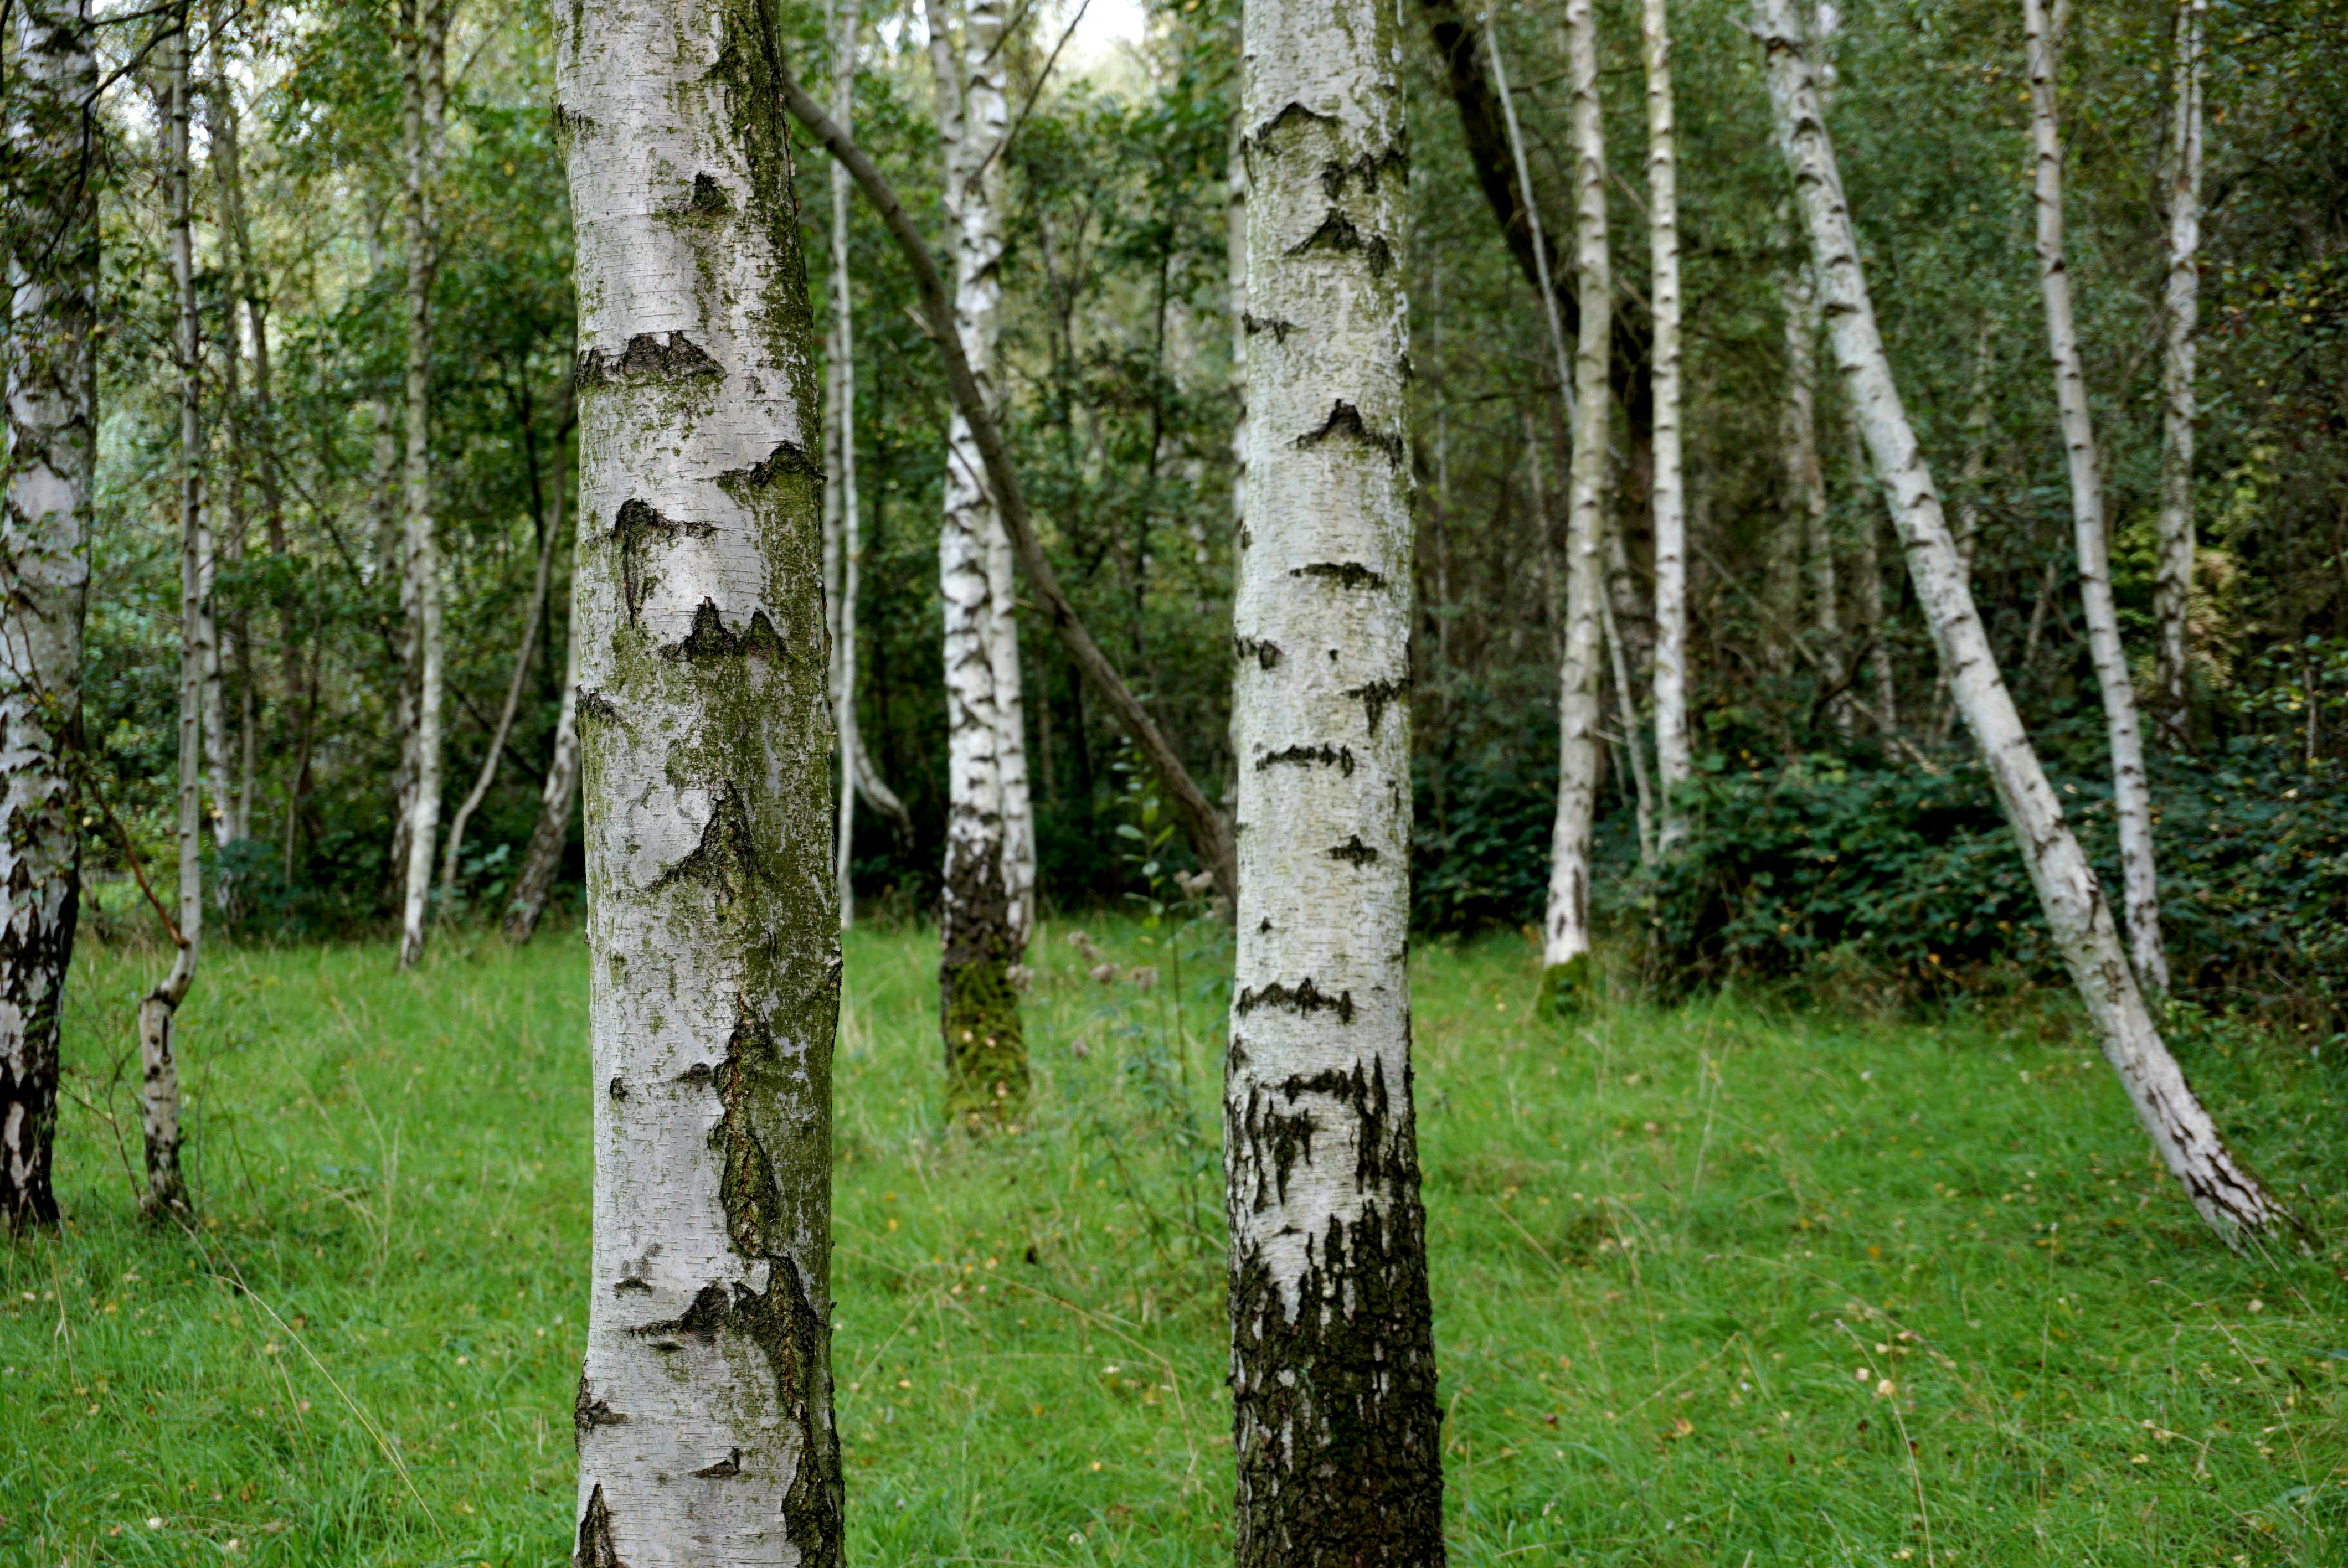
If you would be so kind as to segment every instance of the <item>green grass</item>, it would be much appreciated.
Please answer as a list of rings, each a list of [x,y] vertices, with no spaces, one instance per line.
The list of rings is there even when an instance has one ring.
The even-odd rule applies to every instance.
[[[2322,1563],[2348,1560],[2341,1259],[2233,1259],[2208,1236],[2148,1153],[2064,1009],[2026,999],[1931,1023],[1844,1017],[1724,997],[1671,1011],[1613,1002],[1570,1027],[1535,1020],[1536,954],[1501,940],[1422,948],[1416,966],[1420,1103],[1454,1560],[1458,1563],[1916,1564],[1933,1563]],[[561,1563],[572,1532],[571,1408],[584,1300],[589,1170],[582,944],[553,929],[522,954],[460,936],[408,977],[378,947],[216,951],[206,959],[182,1034],[202,1219],[192,1233],[138,1222],[122,1158],[137,1156],[131,1076],[121,1072],[134,998],[160,963],[154,951],[85,951],[71,991],[61,1234],[0,1245],[0,1563]],[[1196,953],[1181,976],[1130,927],[1102,934],[1123,966],[1157,965],[1163,984],[1097,983],[1053,925],[1029,1002],[1037,1113],[1026,1132],[978,1144],[941,1129],[933,946],[921,933],[856,935],[838,1084],[837,1359],[854,1563],[1208,1563],[1227,1560],[1230,1489],[1215,1090],[1217,978]],[[2334,1235],[2343,1222],[2340,1079],[2248,1030],[2196,1040],[2191,1065],[2246,1152]]]

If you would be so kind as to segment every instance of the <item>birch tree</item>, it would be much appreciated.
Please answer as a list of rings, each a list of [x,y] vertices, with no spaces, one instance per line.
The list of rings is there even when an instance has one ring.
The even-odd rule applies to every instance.
[[[1828,493],[1818,446],[1817,338],[1822,319],[1815,281],[1806,261],[1797,261],[1785,273],[1782,291],[1787,392],[1780,418],[1783,458],[1802,583],[1807,589],[1808,630],[1816,643],[1816,662],[1828,695],[1827,707],[1838,733],[1847,739],[1851,732],[1850,713],[1842,692],[1844,682],[1837,568],[1828,515]]]
[[[1756,0],[1755,30],[1765,52],[1776,127],[1817,261],[1838,366],[1859,420],[1873,472],[1890,499],[1917,591],[1955,702],[1980,750],[2052,931],[2103,1050],[2159,1155],[2205,1220],[2231,1243],[2294,1225],[2282,1205],[2236,1160],[2164,1043],[2123,948],[2110,909],[2026,735],[1975,607],[1934,487],[1883,349],[1837,165],[1792,0]]]
[[[1540,1003],[1545,1009],[1579,1005],[1588,989],[1591,847],[1601,740],[1598,731],[1601,601],[1604,588],[1601,535],[1611,472],[1608,364],[1612,292],[1605,188],[1606,172],[1591,0],[1568,0],[1564,8],[1576,189],[1575,252],[1579,283],[1579,314],[1571,421],[1571,463],[1569,477],[1565,610],[1559,704],[1560,732],[1559,783],[1545,917]]]
[[[438,549],[433,511],[429,437],[433,331],[430,293],[436,269],[437,231],[430,189],[445,152],[445,38],[453,0],[399,0],[403,77],[403,239],[406,270],[403,306],[406,343],[401,581],[412,664],[407,673],[414,695],[413,776],[407,801],[400,966],[412,967],[422,955],[440,807],[446,661]]]
[[[2203,134],[2202,51],[2207,0],[2176,0],[2169,127],[2166,145],[2167,263],[2163,294],[2163,431],[2159,471],[2158,551],[2154,599],[2157,636],[2156,709],[2172,744],[2183,744],[2189,708],[2189,614],[2197,551],[2191,475],[2195,439],[2199,262]]]
[[[178,691],[178,784],[174,838],[177,856],[176,920],[170,924],[175,958],[165,978],[142,999],[138,1009],[145,1185],[141,1205],[152,1215],[185,1208],[187,1196],[180,1162],[181,1139],[174,1014],[192,985],[199,958],[202,918],[202,760],[201,721],[204,669],[203,627],[209,620],[202,529],[204,483],[201,408],[201,321],[198,298],[191,212],[190,45],[183,27],[158,46],[166,88],[163,118],[171,256],[178,306],[176,353],[180,412],[180,655]]]
[[[30,0],[18,14],[11,170],[7,411],[9,450],[5,517],[0,519],[0,804],[10,828],[0,839],[0,1218],[14,1231],[57,1223],[51,1164],[60,1084],[59,1023],[78,912],[80,845],[68,754],[78,740],[96,440],[96,321],[99,249],[95,193],[83,170],[92,154],[85,116],[98,94],[88,0]]]
[[[1000,530],[969,419],[958,409],[950,423],[940,554],[949,737],[949,806],[941,915],[941,1022],[947,1071],[948,1116],[976,1124],[1014,1122],[1025,1110],[1028,1071],[1017,997],[1010,976],[1024,954],[1025,897],[1010,823],[1018,812],[1007,749],[1015,661],[1002,658],[1010,584],[997,579],[992,538]],[[954,240],[956,337],[990,413],[998,405],[994,364],[1002,249],[999,207],[1001,164],[992,154],[1008,128],[1002,53],[1004,15],[1001,0],[973,0],[964,10],[959,58],[942,0],[931,0],[928,14],[945,171],[945,204]]]
[[[1403,274],[1407,184],[1398,14],[1371,0],[1249,0],[1242,15],[1251,391],[1248,519],[1239,539],[1233,733],[1238,765],[1238,945],[1224,1094],[1238,1525],[1235,1559],[1241,1566],[1442,1563],[1440,1436],[1411,1083],[1407,948],[1412,526],[1406,419],[1408,331]]]
[[[580,1462],[574,1563],[651,1568],[712,1562],[836,1568],[841,1560],[841,1481],[829,1374],[830,1076],[839,971],[829,777],[832,753],[820,575],[819,397],[774,13],[763,0],[585,0],[556,10],[557,114],[576,220],[581,473],[577,594],[596,1151],[588,1344],[575,1409]]]
[[[832,699],[840,756],[836,876],[843,930],[854,924],[854,895],[851,870],[855,809],[862,750],[857,712],[857,606],[860,582],[860,512],[856,469],[854,342],[849,220],[852,179],[836,159],[830,166],[830,315],[827,358],[825,532],[827,617],[832,649]],[[851,124],[859,31],[857,0],[828,0],[826,13],[832,60],[832,113],[842,128]]]
[[[1643,0],[1642,25],[1646,88],[1651,281],[1653,490],[1656,630],[1653,685],[1660,811],[1659,850],[1666,855],[1683,841],[1688,829],[1677,794],[1693,773],[1687,723],[1685,505],[1680,417],[1680,302],[1675,132],[1667,0]]]
[[[2066,459],[2084,616],[2106,719],[2124,885],[2125,922],[2137,983],[2156,999],[2167,991],[2168,977],[2161,935],[2150,794],[2135,693],[2123,647],[2111,584],[2102,480],[2065,254],[2062,150],[2054,85],[2055,48],[2042,0],[2023,0],[2030,91],[2037,258],[2051,360]]]

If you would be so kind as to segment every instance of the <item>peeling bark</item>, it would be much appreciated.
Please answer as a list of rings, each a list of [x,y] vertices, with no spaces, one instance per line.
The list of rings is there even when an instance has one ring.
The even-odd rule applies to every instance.
[[[1285,326],[1251,343],[1247,532],[1241,536],[1234,632],[1241,650],[1233,694],[1240,858],[1237,953],[1224,1097],[1238,1522],[1236,1558],[1243,1568],[1443,1563],[1439,1423],[1411,1086],[1407,948],[1412,528],[1406,439],[1407,322],[1403,273],[1407,177],[1397,17],[1392,8],[1359,1],[1250,0],[1243,19],[1248,311]]]
[[[1982,756],[2049,924],[2103,1050],[2155,1148],[2206,1221],[2230,1244],[2297,1226],[2291,1215],[2234,1156],[2165,1045],[2125,954],[2109,907],[2026,735],[1976,610],[1933,484],[1882,345],[1815,83],[1790,0],[1756,0],[1756,33],[1765,50],[1776,128],[1816,256],[1838,363],[1863,430],[1872,467],[1890,499],[1915,586],[1952,693]]]
[[[15,159],[7,211],[10,234],[7,414],[10,458],[5,522],[0,522],[0,886],[6,899],[0,931],[0,1218],[13,1232],[57,1222],[51,1166],[59,1088],[59,1022],[77,924],[80,843],[67,757],[79,743],[83,629],[88,592],[97,410],[95,340],[99,251],[95,194],[84,173],[85,113],[98,93],[88,0],[33,0],[23,7],[17,31],[15,113],[7,131]]]
[[[2062,155],[2054,86],[2055,52],[2041,0],[2023,0],[2031,97],[2037,258],[2068,475],[2084,615],[2106,718],[2123,876],[2125,924],[2137,984],[2156,999],[2168,990],[2168,976],[2161,934],[2149,782],[2144,762],[2143,737],[2110,580],[2103,481],[2075,325],[2064,241]]]
[[[2191,474],[2195,442],[2199,267],[2203,133],[2202,47],[2208,0],[2177,0],[2170,114],[2166,149],[2167,267],[2163,296],[2163,436],[2159,470],[2158,557],[2154,597],[2157,630],[2156,709],[2172,747],[2187,743],[2190,698],[2190,600],[2197,555]]]

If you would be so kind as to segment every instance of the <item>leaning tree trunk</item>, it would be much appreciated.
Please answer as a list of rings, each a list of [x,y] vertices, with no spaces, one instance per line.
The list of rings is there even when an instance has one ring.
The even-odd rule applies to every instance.
[[[403,586],[408,614],[415,702],[414,770],[407,807],[399,964],[409,968],[422,957],[440,807],[446,661],[438,551],[433,510],[429,440],[430,385],[433,327],[430,296],[436,267],[437,224],[429,196],[445,142],[444,45],[451,0],[401,0],[406,179],[403,226],[407,273],[404,303],[406,340]]]
[[[1007,828],[1001,680],[989,545],[996,523],[970,420],[958,409],[950,423],[940,560],[944,607],[944,668],[949,724],[949,805],[941,910],[941,1020],[948,1116],[973,1126],[1014,1123],[1025,1112],[1028,1070],[1018,1000],[1010,974],[1022,957],[1019,897]],[[978,161],[1004,134],[1007,123],[1000,52],[1004,17],[1000,0],[974,0],[964,15],[965,43],[958,60],[942,22],[943,4],[932,0],[929,12],[946,172],[946,200],[954,239],[956,339],[990,412],[998,405],[993,371],[1002,242],[989,197],[1001,186],[996,160]]]
[[[842,1559],[842,1492],[829,1363],[831,1071],[841,962],[833,886],[830,727],[820,577],[820,407],[774,13],[764,0],[586,0],[556,8],[557,101],[576,225],[581,475],[577,593],[596,1149],[588,1343],[575,1408],[580,1461],[574,1561],[583,1568],[715,1563],[836,1568]]]
[[[2163,438],[2159,466],[2158,559],[2154,597],[2157,629],[2156,707],[2170,744],[2180,747],[2187,738],[2189,712],[2190,607],[2197,548],[2191,479],[2196,419],[2195,375],[2202,155],[2202,39],[2208,0],[2178,0],[2176,12],[2171,116],[2165,159],[2168,181],[2167,271],[2163,302]]]
[[[850,175],[836,159],[830,167],[830,327],[828,356],[826,528],[828,584],[839,589],[826,606],[832,643],[832,700],[839,741],[840,783],[836,833],[836,872],[842,930],[854,925],[852,860],[857,774],[863,752],[857,712],[857,620],[860,577],[860,504],[856,470],[854,339],[850,251]],[[834,118],[845,128],[851,121],[859,28],[858,0],[846,0],[836,8],[826,5],[832,58]]]
[[[202,629],[207,620],[202,529],[201,326],[197,293],[191,213],[189,52],[184,33],[160,46],[168,85],[166,170],[171,224],[170,242],[179,310],[177,353],[180,412],[180,649],[178,699],[177,886],[174,960],[166,977],[141,1000],[137,1013],[142,1070],[141,1101],[146,1184],[141,1202],[148,1214],[158,1216],[185,1208],[187,1194],[180,1162],[181,1138],[174,1016],[192,983],[199,956],[202,913],[201,856],[203,833],[201,713],[204,669]]]
[[[2124,885],[2125,920],[2137,981],[2155,999],[2168,991],[2168,975],[2161,936],[2149,784],[2145,766],[2142,733],[2111,587],[2101,474],[2075,323],[2064,243],[2062,153],[2054,90],[2054,48],[2041,0],[2023,0],[2031,95],[2037,251],[2049,345],[2067,463],[2084,613],[2106,722]]]
[[[1541,1002],[1545,1009],[1581,1006],[1589,988],[1591,852],[1601,742],[1598,712],[1604,571],[1601,535],[1611,473],[1608,359],[1612,292],[1605,187],[1606,175],[1591,0],[1567,0],[1564,11],[1570,87],[1577,203],[1575,242],[1580,285],[1566,553],[1566,604],[1559,702],[1560,738],[1559,782],[1544,928]]]
[[[577,595],[575,582],[569,620],[565,677],[551,753],[541,794],[541,810],[515,881],[503,929],[508,939],[517,945],[529,942],[543,915],[567,845],[579,775],[580,747],[577,724],[580,669],[580,645],[577,623]],[[558,474],[559,486],[569,475]]]
[[[95,191],[81,171],[89,151],[85,118],[98,94],[88,0],[33,0],[24,7],[17,34],[17,104],[9,135],[17,161],[5,218],[16,243],[9,272],[7,414],[10,454],[5,515],[0,521],[0,799],[11,831],[0,836],[0,883],[6,910],[0,929],[0,1219],[13,1231],[57,1222],[51,1166],[60,1081],[59,1024],[78,910],[79,841],[69,763],[79,738],[83,630],[88,589],[96,426],[96,319],[99,247]]]
[[[1642,26],[1646,72],[1651,261],[1653,428],[1656,627],[1653,688],[1661,817],[1658,847],[1666,855],[1684,840],[1688,829],[1678,794],[1693,773],[1686,710],[1687,629],[1684,487],[1680,419],[1680,293],[1676,184],[1675,120],[1666,0],[1643,0]]]
[[[1406,169],[1400,36],[1395,6],[1361,0],[1250,0],[1244,8],[1242,107],[1249,202],[1247,302],[1251,326],[1248,522],[1240,540],[1233,716],[1240,860],[1236,958],[1224,1102],[1237,1506],[1240,1568],[1437,1567],[1443,1563],[1440,1430],[1413,1103],[1408,972],[1412,525],[1407,457]]]
[[[2048,921],[2104,1051],[2157,1150],[2205,1219],[2231,1243],[2295,1224],[2281,1204],[2235,1158],[2166,1047],[2134,977],[2107,905],[2024,731],[1971,596],[1931,475],[1892,376],[1859,262],[1857,244],[1792,0],[1756,0],[1756,33],[1765,48],[1777,129],[1817,257],[1838,362],[1861,423],[1873,468],[1892,504],[1917,591],[1954,698],[1982,755]]]

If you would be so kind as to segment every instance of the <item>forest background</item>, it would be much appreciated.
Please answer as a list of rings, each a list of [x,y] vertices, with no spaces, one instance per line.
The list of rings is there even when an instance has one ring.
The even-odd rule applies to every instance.
[[[1807,544],[1788,475],[1787,280],[1804,266],[1756,53],[1725,0],[1690,0],[1677,22],[1696,831],[1686,854],[1642,868],[1626,749],[1653,645],[1643,448],[1623,452],[1611,578],[1634,712],[1611,680],[1601,910],[1665,989],[1734,973],[1850,979],[1890,997],[2026,983],[2056,971],[2042,921],[1985,783],[1951,708],[1833,376],[1818,381],[1828,528]],[[396,917],[393,782],[398,767],[398,493],[390,432],[402,377],[398,67],[380,9],[314,4],[222,9],[199,66],[199,286],[232,749],[244,763],[246,833],[207,849],[232,924],[252,935],[319,936]],[[2348,12],[2337,0],[2211,5],[2190,712],[2155,732],[2170,958],[2181,989],[2302,1032],[2320,1050],[2340,1028],[2348,970]],[[1004,156],[1004,420],[1054,564],[1095,632],[1209,790],[1222,797],[1231,775],[1231,256],[1229,177],[1238,8],[1227,0],[1152,6],[1138,42],[1079,73],[1056,68],[1070,15],[1030,6],[1004,51],[1023,116]],[[1859,0],[1834,16],[1832,122],[1886,336],[1962,532],[1970,532],[1973,591],[2048,767],[2078,805],[2091,849],[2112,874],[2108,774],[2034,296],[2027,108],[2017,11]],[[1468,18],[1445,0],[1410,9],[1418,925],[1426,930],[1538,919],[1553,799],[1564,436],[1540,302],[1480,180],[1493,128],[1462,114],[1439,46]],[[570,228],[552,120],[548,18],[537,5],[458,9],[449,41],[448,154],[435,195],[432,489],[447,574],[449,805],[479,771],[519,652],[547,532],[567,517],[572,357]],[[100,794],[125,830],[92,833],[93,872],[168,862],[176,736],[178,410],[157,119],[143,68],[116,84],[102,148],[102,425],[85,720]],[[946,402],[887,235],[851,207],[863,477],[859,727],[880,774],[902,797],[903,821],[860,817],[852,858],[862,907],[903,919],[932,907],[946,818],[936,560]],[[2131,648],[2147,662],[2159,442],[2162,142],[2174,8],[2154,0],[2079,8],[2063,56],[2072,271],[2113,516],[2114,575]],[[1141,890],[1151,786],[1046,636],[1025,639],[1041,891],[1077,907]],[[568,555],[559,548],[498,781],[470,827],[444,912],[495,914],[537,815],[561,701]],[[919,17],[887,8],[867,17],[858,136],[935,235],[939,149]],[[1537,8],[1499,15],[1536,206],[1552,237],[1565,227],[1569,163],[1561,38]],[[1623,335],[1636,349],[1644,274],[1636,8],[1600,5]],[[252,251],[234,253],[219,178],[221,128],[234,116]],[[799,200],[810,257],[829,248],[824,159],[802,146]],[[780,10],[808,73],[828,56],[815,6]],[[272,382],[255,384],[256,321],[266,319]],[[108,29],[118,64],[144,30]]]

